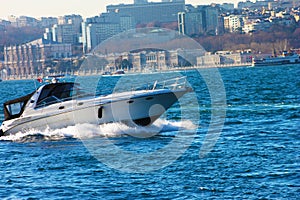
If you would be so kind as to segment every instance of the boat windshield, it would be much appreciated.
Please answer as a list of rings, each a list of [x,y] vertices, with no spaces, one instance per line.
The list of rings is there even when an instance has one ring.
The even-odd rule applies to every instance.
[[[79,92],[79,88],[73,86],[76,84],[72,83],[54,83],[56,84],[51,84],[45,85],[41,92],[39,97],[37,101],[36,108],[60,102],[71,100],[73,96],[77,96]]]

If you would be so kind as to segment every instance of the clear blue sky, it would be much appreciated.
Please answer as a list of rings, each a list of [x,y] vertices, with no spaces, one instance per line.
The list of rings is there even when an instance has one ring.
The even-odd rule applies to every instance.
[[[22,15],[36,17],[46,16],[51,16],[55,17],[62,16],[68,14],[79,14],[85,17],[90,17],[98,15],[106,10],[107,5],[124,3],[129,4],[133,3],[134,0],[1,0],[0,7],[0,18],[5,19],[10,15],[20,16]],[[204,5],[212,3],[233,3],[237,4],[237,2],[246,0],[186,0],[186,4],[200,5]],[[154,2],[158,2],[161,0],[147,0]]]

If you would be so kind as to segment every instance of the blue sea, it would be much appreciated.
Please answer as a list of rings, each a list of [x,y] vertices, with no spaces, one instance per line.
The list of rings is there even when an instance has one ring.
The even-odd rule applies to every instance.
[[[114,123],[102,125],[80,124],[56,130],[30,131],[0,138],[0,199],[7,199],[292,199],[300,199],[300,65],[287,66],[251,67],[238,67],[209,70],[195,70],[176,72],[185,75],[194,92],[184,96],[181,101],[168,110],[164,116],[149,127],[132,127],[119,123]],[[40,84],[33,80],[12,80],[0,82],[0,103],[25,95],[33,91]],[[147,77],[160,79],[173,74],[169,72],[144,75],[127,75],[119,77],[102,77],[100,87],[110,90],[122,79],[140,84]],[[0,108],[0,122],[4,120],[3,108]]]

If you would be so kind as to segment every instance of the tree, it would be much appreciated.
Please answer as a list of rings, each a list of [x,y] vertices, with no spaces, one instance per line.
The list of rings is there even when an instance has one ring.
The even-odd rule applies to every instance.
[[[4,30],[2,31],[0,31],[0,45],[5,45],[3,46],[9,45],[13,45],[26,43],[28,42],[42,37],[44,29],[37,27],[20,27],[6,26]]]

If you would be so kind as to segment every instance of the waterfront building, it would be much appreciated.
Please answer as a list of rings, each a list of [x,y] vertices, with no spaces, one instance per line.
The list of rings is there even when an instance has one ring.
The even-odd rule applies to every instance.
[[[145,66],[146,68],[154,70],[166,70],[166,69],[168,65],[168,53],[165,51],[150,51],[145,54],[146,59],[144,60],[146,61]]]
[[[210,52],[205,53],[205,55],[197,57],[197,66],[201,68],[202,67],[206,67],[210,66],[211,67],[223,65],[234,65],[238,66],[242,64],[251,63],[252,61],[252,54],[250,50],[245,50],[247,51],[230,52],[232,51],[219,51],[213,54]]]
[[[202,67],[211,66],[220,65],[221,61],[221,59],[220,55],[218,55],[212,54],[208,52],[209,53],[207,53],[203,56],[201,56],[197,57],[197,67]]]
[[[219,64],[230,65],[228,64],[233,64],[240,65],[242,61],[242,57],[240,53],[230,53],[232,52],[225,54],[220,54],[221,63]]]
[[[179,51],[173,50],[171,51],[169,51],[169,57],[168,55],[169,60],[169,62],[168,60],[169,66],[170,68],[174,68],[179,66],[179,62],[180,56],[178,52]]]
[[[150,49],[140,49],[129,52],[112,53],[104,54],[97,54],[97,59],[99,62],[96,67],[102,71],[115,71],[121,69],[125,70],[125,71],[129,70],[135,72],[148,72],[165,70],[172,69],[179,67],[193,66],[196,65],[198,55],[199,56],[204,54],[203,50],[199,49],[176,49],[172,50]],[[95,66],[91,64],[90,69],[95,70]],[[93,54],[90,55],[93,56]]]
[[[22,45],[6,46],[4,48],[4,66],[7,70],[10,75],[20,75],[22,76],[39,73],[42,73],[49,63],[53,62],[53,59],[63,59],[72,57],[72,51],[71,44],[53,43],[55,42],[43,39],[39,39]]]
[[[177,20],[177,13],[182,12],[184,11],[185,7],[185,0],[161,1],[163,2],[149,2],[149,4],[147,0],[138,0],[133,4],[128,4],[110,5],[106,7],[108,13],[118,13],[122,15],[126,15],[130,16],[134,18],[135,23],[140,24],[146,24],[152,22],[163,22],[161,23],[170,22],[176,22]]]
[[[138,71],[143,71],[141,70],[145,69],[145,61],[146,63],[145,53],[143,52],[138,52],[134,53],[131,53],[130,61],[132,64],[132,70],[137,72]]]

